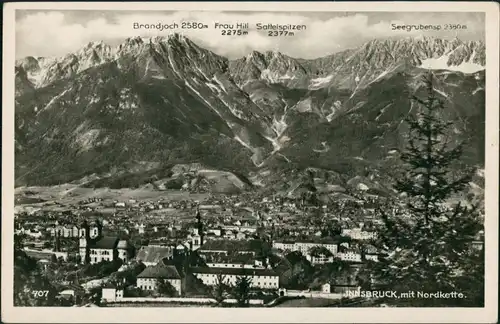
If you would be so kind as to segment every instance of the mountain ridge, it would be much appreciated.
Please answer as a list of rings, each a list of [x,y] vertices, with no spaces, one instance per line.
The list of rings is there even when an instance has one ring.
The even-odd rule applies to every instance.
[[[404,145],[404,128],[401,123],[412,110],[409,96],[420,91],[420,76],[428,70],[420,66],[427,60],[447,56],[447,61],[458,67],[465,63],[480,66],[484,59],[481,42],[446,41],[424,38],[417,40],[373,40],[356,49],[313,60],[295,59],[278,52],[253,52],[237,60],[230,60],[201,47],[185,37],[176,34],[169,37],[129,38],[113,49],[102,42],[92,42],[75,52],[58,59],[30,58],[17,61],[16,68],[16,179],[19,183],[58,183],[128,165],[136,161],[160,162],[170,164],[201,163],[210,167],[246,173],[293,164],[301,166],[359,165],[360,158],[370,162],[384,159],[387,150]],[[476,164],[482,161],[480,148],[474,147],[484,136],[484,69],[469,73],[438,69],[436,89],[449,106],[442,117],[457,121],[454,138],[470,140],[474,143],[469,155]],[[475,110],[468,107],[483,107]]]
[[[389,38],[371,40],[356,48],[344,50],[339,52],[314,59],[304,59],[291,57],[278,51],[267,51],[263,53],[257,51],[253,51],[244,57],[232,60],[226,58],[208,50],[202,49],[226,61],[228,65],[237,70],[240,63],[247,62],[251,59],[259,59],[260,74],[275,63],[277,69],[290,68],[321,77],[338,70],[344,65],[341,61],[348,61],[356,59],[361,62],[367,58],[379,55],[384,60],[391,57],[391,52],[404,52],[411,53],[410,62],[415,66],[420,65],[422,60],[435,58],[448,55],[446,63],[449,66],[458,66],[462,63],[469,62],[485,67],[485,46],[483,41],[462,41],[457,38],[450,40],[424,36],[419,38],[406,37],[397,39]],[[120,55],[131,54],[139,55],[146,46],[154,44],[167,44],[181,47],[183,42],[196,52],[201,48],[187,37],[175,33],[168,36],[142,37],[134,37],[128,38],[122,43],[113,48],[102,41],[94,41],[90,42],[75,52],[67,54],[61,57],[47,58],[30,56],[16,60],[16,67],[24,69],[29,75],[32,71],[33,88],[44,86],[56,79],[71,75],[59,73],[55,70],[62,70],[69,69],[69,74],[78,73],[88,68],[119,59]],[[40,76],[34,72],[46,67],[47,71]],[[397,55],[405,60],[407,55]],[[286,76],[286,71],[281,76]],[[361,58],[355,56],[361,54]],[[54,76],[49,75],[54,72]]]

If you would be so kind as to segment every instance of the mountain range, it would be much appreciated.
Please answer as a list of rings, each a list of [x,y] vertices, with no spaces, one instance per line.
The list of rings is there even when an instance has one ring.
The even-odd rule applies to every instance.
[[[16,61],[15,72],[16,89],[15,102],[16,185],[48,185],[73,181],[92,175],[109,178],[133,170],[155,174],[177,165],[197,163],[205,168],[232,172],[252,183],[263,185],[280,180],[282,175],[291,170],[309,168],[356,176],[368,168],[390,168],[392,155],[404,147],[407,130],[404,119],[416,110],[409,97],[423,93],[421,76],[432,68],[436,76],[435,90],[446,104],[441,117],[454,122],[450,136],[457,141],[467,141],[463,162],[480,168],[484,162],[485,74],[485,45],[480,41],[446,40],[428,37],[373,40],[358,47],[313,60],[293,58],[276,51],[262,53],[254,51],[241,59],[229,60],[199,46],[186,37],[174,34],[166,37],[129,38],[117,47],[111,47],[102,42],[92,42],[77,51],[58,58],[27,57]]]

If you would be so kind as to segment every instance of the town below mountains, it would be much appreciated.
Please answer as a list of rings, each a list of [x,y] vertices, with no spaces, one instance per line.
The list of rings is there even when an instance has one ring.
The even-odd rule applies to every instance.
[[[376,264],[385,253],[371,244],[383,222],[377,214],[381,199],[401,197],[393,182],[402,175],[401,154],[408,142],[408,126],[404,119],[419,112],[411,96],[426,97],[422,76],[432,69],[435,77],[434,91],[445,104],[438,117],[451,123],[447,137],[452,144],[465,143],[462,156],[451,165],[457,177],[470,168],[476,171],[465,191],[451,200],[471,203],[484,200],[485,47],[483,42],[439,39],[429,37],[374,40],[355,48],[313,60],[293,58],[279,52],[253,53],[232,61],[202,48],[184,36],[176,34],[167,37],[129,38],[115,48],[95,41],[75,52],[59,58],[27,57],[16,61],[15,132],[15,227],[16,269],[15,300],[18,305],[45,306],[116,306],[157,305],[184,306],[320,307],[373,306],[372,301],[359,297],[359,292],[373,284],[365,265]],[[473,240],[472,245],[482,250],[482,231]],[[28,292],[36,287],[48,296],[40,299]]]

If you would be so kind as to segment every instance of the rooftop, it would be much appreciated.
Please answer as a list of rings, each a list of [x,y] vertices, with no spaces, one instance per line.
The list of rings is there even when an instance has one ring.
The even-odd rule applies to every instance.
[[[129,243],[127,240],[120,240],[117,245],[117,248],[120,249],[126,249],[130,248],[130,244]]]
[[[105,236],[103,237],[97,241],[93,242],[89,245],[90,248],[101,249],[114,249],[116,248],[119,241],[119,238],[114,236]]]
[[[323,237],[311,236],[310,238],[304,239],[298,239],[288,238],[278,239],[274,241],[274,243],[291,244],[296,244],[294,243],[301,244],[337,244],[342,242],[343,241],[348,240],[348,238],[339,236],[337,237]]]
[[[168,257],[170,257],[173,253],[173,248],[169,247],[155,246],[142,246],[138,252],[136,259],[143,261],[142,262],[152,263],[156,263],[160,262],[163,258]]]
[[[210,240],[205,243],[201,246],[199,250],[202,251],[255,251],[255,248],[252,246],[253,240],[248,241],[232,240]]]
[[[276,272],[266,269],[257,269],[235,268],[228,268],[222,267],[224,268],[212,267],[197,267],[191,269],[194,274],[198,273],[203,274],[221,274],[226,275],[247,276],[279,276]]]
[[[219,263],[242,264],[254,264],[255,258],[253,254],[249,253],[243,253],[245,254],[237,253],[233,253],[228,255],[215,253],[205,253],[203,256],[207,263]]]
[[[147,267],[147,268],[136,277],[138,278],[146,278],[167,279],[181,279],[181,277],[178,272],[175,266],[159,264],[159,265]]]
[[[52,256],[55,254],[47,251],[40,251],[28,250],[24,250],[25,253],[30,257],[37,259],[46,259],[50,260]]]

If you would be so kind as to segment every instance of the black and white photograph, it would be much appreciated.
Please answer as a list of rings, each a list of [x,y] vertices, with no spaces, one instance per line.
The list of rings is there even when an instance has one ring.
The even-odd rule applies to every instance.
[[[101,10],[95,3],[83,8],[35,6],[12,10],[12,62],[3,73],[13,90],[3,108],[3,125],[10,124],[9,152],[3,147],[3,168],[14,186],[2,184],[2,200],[13,200],[10,211],[2,207],[2,237],[10,233],[1,250],[8,252],[10,278],[1,277],[17,313],[40,307],[48,313],[102,307],[115,314],[112,308],[156,309],[166,314],[173,309],[219,309],[249,313],[308,311],[308,321],[347,321],[349,317],[333,319],[337,311],[379,309],[487,309],[486,289],[496,297],[497,275],[486,275],[489,270],[497,271],[497,256],[486,259],[487,250],[498,255],[498,102],[498,35],[490,58],[486,8],[495,9],[498,28],[498,5],[467,11],[370,11],[359,5],[353,10],[284,10],[285,3],[274,2],[282,10],[250,9],[238,10],[235,3],[223,10],[208,10],[200,3],[161,9],[127,9],[126,4]],[[6,171],[5,154],[12,154],[12,167]],[[329,319],[315,318],[315,309],[327,315]],[[496,92],[496,102],[487,99],[487,92]]]

